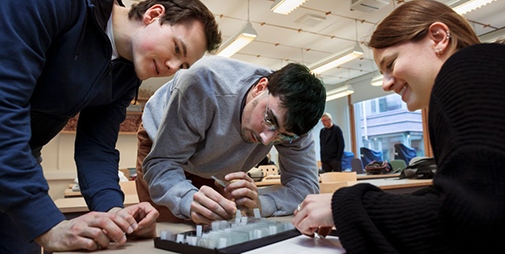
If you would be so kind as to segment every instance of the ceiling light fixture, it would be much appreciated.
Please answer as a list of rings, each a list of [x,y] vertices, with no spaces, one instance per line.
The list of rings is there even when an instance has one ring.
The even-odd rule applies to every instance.
[[[357,58],[361,57],[364,53],[361,47],[357,41],[356,44],[335,54],[321,60],[309,66],[311,72],[316,74],[320,74],[331,69],[342,65]]]
[[[222,49],[216,54],[224,57],[230,57],[253,41],[257,36],[257,32],[252,26],[249,19],[249,13],[250,3],[248,0],[248,6],[247,21],[245,25],[241,29],[238,33],[231,37],[220,47]]]
[[[222,48],[217,55],[227,57],[231,56],[240,50],[251,42],[257,37],[257,33],[248,20],[247,22],[238,33],[226,41],[221,47]]]
[[[354,90],[352,86],[348,84],[342,86],[327,92],[326,102],[327,101],[329,101],[346,96],[351,94],[354,93]]]
[[[297,8],[305,2],[307,0],[278,0],[272,5],[271,10],[275,13],[282,14],[286,15],[293,11],[293,10]]]
[[[383,82],[383,75],[379,73],[379,74],[374,75],[371,81],[371,85],[374,86],[382,86]]]
[[[452,7],[454,11],[461,15],[463,15],[476,9],[486,5],[496,0],[468,0],[456,6],[452,6],[457,4],[462,1],[460,0],[453,4],[454,5],[448,5]]]

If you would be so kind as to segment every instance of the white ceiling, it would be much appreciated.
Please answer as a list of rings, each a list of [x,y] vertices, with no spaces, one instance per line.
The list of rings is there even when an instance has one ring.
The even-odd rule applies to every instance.
[[[273,13],[270,9],[275,0],[201,0],[214,14],[221,30],[224,42],[240,30],[248,18],[259,35],[254,41],[233,56],[232,58],[269,67],[273,69],[278,69],[290,62],[296,62],[308,65],[355,44],[356,40],[362,43],[368,40],[376,25],[389,13],[403,1],[390,0],[388,5],[372,12],[350,11],[351,0],[307,0],[303,5],[287,15]],[[327,89],[331,89],[348,80],[376,71],[376,67],[373,61],[370,49],[362,45],[365,55],[360,59],[354,60],[336,69],[323,73],[321,77],[327,85]],[[505,27],[505,19],[503,15],[505,8],[505,0],[498,0],[465,15],[479,35],[491,32]],[[307,24],[297,21],[306,15],[318,16],[324,19],[316,24]],[[142,86],[147,89],[154,89],[168,79],[145,80]],[[449,3],[456,0],[439,0],[440,2]],[[123,1],[128,4],[128,0]]]

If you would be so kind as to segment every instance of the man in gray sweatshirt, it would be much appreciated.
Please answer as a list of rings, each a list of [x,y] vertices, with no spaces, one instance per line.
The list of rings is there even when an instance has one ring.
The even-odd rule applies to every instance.
[[[230,219],[238,209],[251,210],[259,207],[262,216],[279,216],[291,214],[306,195],[319,192],[318,175],[314,141],[311,131],[324,112],[326,93],[323,83],[301,64],[289,64],[277,71],[218,56],[207,56],[198,61],[190,69],[178,71],[174,78],[159,89],[147,102],[139,135],[138,191],[141,200],[152,200],[160,210],[160,220],[171,221],[190,219],[196,223],[208,224],[214,220]],[[273,145],[278,152],[282,187],[260,196],[254,182],[246,173],[267,155]],[[227,183],[224,188],[214,186],[212,176]]]

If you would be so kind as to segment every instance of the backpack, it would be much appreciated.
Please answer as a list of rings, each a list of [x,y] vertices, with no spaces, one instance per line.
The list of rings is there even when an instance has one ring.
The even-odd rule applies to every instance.
[[[366,165],[365,168],[366,174],[382,174],[391,173],[392,171],[392,167],[390,163],[386,161],[375,161],[375,160]]]
[[[432,179],[434,176],[437,170],[437,166],[433,157],[426,157],[428,158],[423,158],[413,161],[411,161],[410,165],[403,169],[400,175],[400,179],[406,179],[404,178],[415,179]]]

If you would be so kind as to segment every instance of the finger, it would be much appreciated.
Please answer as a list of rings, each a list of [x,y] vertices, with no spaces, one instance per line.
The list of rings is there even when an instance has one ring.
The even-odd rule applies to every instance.
[[[136,206],[131,206],[133,207],[129,207],[118,210],[112,213],[113,215],[112,219],[113,219],[116,224],[123,230],[123,232],[130,234],[138,227],[136,219],[134,217],[138,212],[138,207]]]
[[[294,215],[294,216],[291,222],[292,222],[293,226],[296,226],[294,227],[299,228],[299,225],[302,220],[304,217],[301,212],[302,211],[299,211],[295,210]]]
[[[198,215],[198,217],[202,217],[206,219],[204,220],[200,219],[197,221],[204,221],[208,220],[210,221],[217,220],[221,220],[226,219],[214,211],[218,209],[211,210],[213,209],[207,207],[205,204],[201,203],[200,199],[198,199],[194,197],[194,199],[192,203],[191,204],[191,212],[192,212]],[[219,206],[218,204],[214,202],[215,203],[217,208]],[[222,208],[220,209],[224,211]]]
[[[52,251],[56,251],[72,249],[84,249],[92,251],[102,248],[106,248],[110,242],[109,238],[103,230],[99,228],[87,225],[87,221],[82,220],[72,222],[72,230],[67,232],[72,234],[66,237],[59,237],[58,239],[54,239],[51,243],[56,244],[52,247],[58,246],[58,244],[62,244],[61,246],[57,247]],[[61,240],[60,243],[57,242]]]
[[[217,202],[211,199],[207,199],[200,203],[200,207],[197,207],[197,211],[201,214],[210,219],[215,220],[220,220],[225,219],[223,220],[231,219],[237,208],[235,203],[224,198]]]
[[[200,224],[209,225],[211,224],[212,220],[209,219],[194,211],[191,211],[191,217],[192,221],[196,224]]]
[[[317,232],[318,228],[319,227],[312,227],[306,228],[302,226],[299,228],[297,228],[302,234],[312,238],[314,237],[316,232]]]
[[[143,238],[152,238],[156,237],[156,222],[154,222],[150,224],[145,224],[143,225],[138,227],[137,230],[132,233],[132,236]]]
[[[70,249],[83,249],[91,251],[93,251],[108,247],[108,245],[102,247],[102,246],[99,242],[94,240],[94,239],[86,237],[80,237],[76,239],[73,239]]]
[[[155,223],[157,218],[159,217],[159,213],[150,203],[146,202],[141,202],[139,204],[125,208],[125,210],[131,211],[129,213],[133,215],[137,222],[138,227],[145,227],[152,224],[153,223]]]
[[[232,172],[234,173],[230,173],[225,176],[225,180],[229,182],[236,180],[244,180],[249,182],[253,182],[255,181],[244,172]]]
[[[112,240],[105,229],[99,227],[93,226],[91,223],[90,225],[85,227],[79,234],[80,237],[85,239],[81,239],[85,244],[87,249],[93,250],[101,248],[105,248],[109,245],[111,240]]]
[[[247,197],[251,199],[254,199],[258,197],[257,191],[246,187],[239,187],[241,188],[231,189],[229,193],[235,200],[238,199],[245,197]]]
[[[156,220],[159,216],[159,212],[156,210],[152,210],[154,211],[151,211],[143,218],[138,222],[138,226],[141,227],[145,227],[150,225],[154,223],[155,225],[156,221]]]
[[[193,197],[193,201],[197,202],[219,216],[226,219],[231,218],[235,213],[237,208],[235,203],[225,198],[219,193],[213,189],[207,186],[202,186],[199,192],[196,193]]]
[[[329,227],[323,226],[324,227],[320,227],[317,231],[318,235],[323,238],[324,238],[331,232],[332,228],[333,227]]]
[[[229,192],[233,192],[234,190],[244,188],[258,192],[257,191],[257,186],[252,182],[247,181],[247,180],[242,179],[240,180],[235,180],[230,183],[225,187],[225,191]]]
[[[89,226],[103,230],[108,238],[108,242],[111,240],[120,243],[126,243],[125,231],[128,227],[128,223],[121,217],[115,214],[107,213],[101,213],[93,212],[89,214],[93,215],[93,218],[86,217]],[[103,242],[101,237],[98,240],[94,237],[93,239],[97,240],[100,244]],[[98,237],[100,236],[96,231],[92,232]]]

